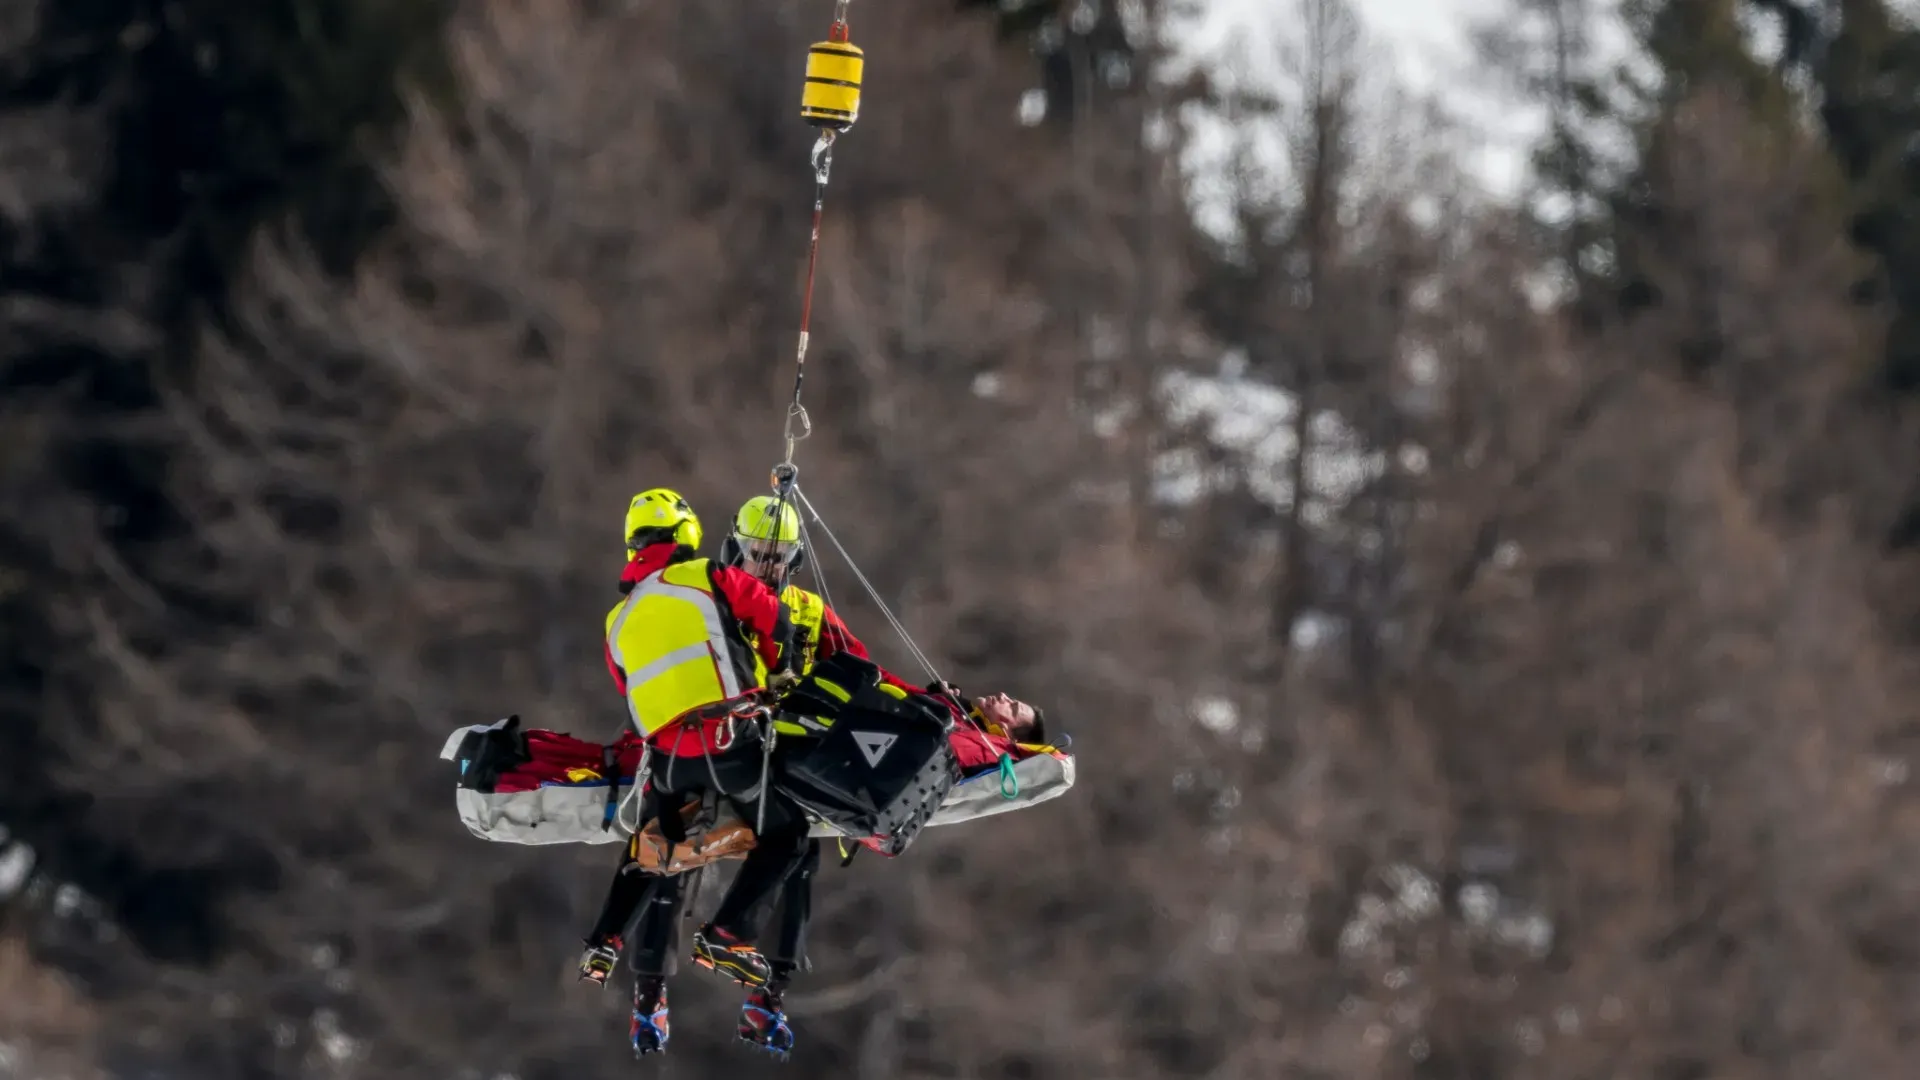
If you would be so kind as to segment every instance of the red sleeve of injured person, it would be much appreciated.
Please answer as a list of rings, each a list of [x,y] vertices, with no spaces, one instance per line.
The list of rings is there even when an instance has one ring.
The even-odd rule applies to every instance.
[[[845,652],[859,658],[871,661],[870,653],[862,641],[854,635],[829,604],[823,608],[816,663],[825,661],[837,653]],[[884,682],[911,693],[920,694],[926,692],[924,688],[905,681],[885,668],[880,666],[880,677]]]

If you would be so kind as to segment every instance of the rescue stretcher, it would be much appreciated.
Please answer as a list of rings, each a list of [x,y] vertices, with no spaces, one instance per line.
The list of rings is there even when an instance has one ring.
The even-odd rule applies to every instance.
[[[458,816],[475,837],[495,842],[529,845],[626,843],[634,830],[632,815],[620,813],[620,807],[630,804],[638,751],[610,752],[611,747],[545,729],[525,729],[527,759],[499,771],[473,769],[488,732],[502,732],[518,721],[512,717],[496,723],[458,728],[448,736],[439,757],[461,765],[455,796]],[[1073,755],[1056,747],[1017,744],[1009,770],[995,765],[960,777],[925,824],[930,827],[964,823],[1035,806],[1063,795],[1076,781]],[[845,832],[817,820],[811,833],[818,838],[845,837]]]

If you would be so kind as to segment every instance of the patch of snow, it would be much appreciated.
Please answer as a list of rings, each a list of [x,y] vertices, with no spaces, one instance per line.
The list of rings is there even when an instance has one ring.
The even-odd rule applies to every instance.
[[[1231,912],[1215,911],[1211,918],[1208,936],[1208,948],[1219,955],[1231,952],[1237,943],[1239,932],[1238,920]]]
[[[1883,757],[1875,761],[1875,778],[1881,786],[1899,786],[1905,784],[1910,776],[1910,764],[1903,758],[1891,757]],[[5,890],[0,890],[1,895]]]
[[[1499,907],[1499,896],[1497,888],[1485,883],[1471,883],[1462,887],[1459,893],[1459,902],[1463,917],[1469,926],[1480,927],[1491,925]]]
[[[34,849],[23,843],[15,843],[0,851],[0,900],[12,897],[24,888],[32,874],[37,859]]]
[[[1406,864],[1396,864],[1388,868],[1386,876],[1394,891],[1393,903],[1395,912],[1401,919],[1411,921],[1428,917],[1440,911],[1440,891],[1438,885],[1424,873]]]
[[[1238,709],[1231,700],[1217,696],[1203,696],[1195,701],[1193,708],[1194,717],[1201,726],[1212,732],[1223,734],[1233,731],[1239,724]]]
[[[1563,1006],[1555,1011],[1555,1027],[1562,1034],[1571,1036],[1580,1034],[1582,1026],[1579,1011],[1571,1006]]]
[[[1026,90],[1022,95],[1016,110],[1017,120],[1024,126],[1030,127],[1037,126],[1045,119],[1048,108],[1047,96],[1044,90],[1037,88]]]
[[[324,1054],[331,1060],[337,1063],[346,1061],[356,1056],[359,1050],[359,1043],[340,1028],[338,1015],[331,1010],[321,1009],[313,1014],[312,1025],[317,1043]]]
[[[1293,646],[1302,651],[1311,651],[1334,639],[1342,625],[1342,619],[1321,612],[1309,610],[1301,613],[1296,619],[1290,633],[1290,639]]]
[[[1255,498],[1280,509],[1293,504],[1290,466],[1299,448],[1296,432],[1297,397],[1285,390],[1238,376],[1209,377],[1175,372],[1161,383],[1170,422],[1198,427],[1209,441],[1237,459],[1237,467]],[[1384,467],[1384,454],[1365,450],[1359,434],[1337,413],[1323,409],[1308,420],[1308,521],[1324,520],[1327,506],[1343,504]],[[1164,503],[1188,503],[1221,486],[1232,475],[1202,468],[1200,455],[1189,447],[1166,452],[1155,462],[1156,494]]]
[[[1529,1055],[1537,1055],[1544,1050],[1544,1035],[1538,1022],[1531,1019],[1524,1019],[1517,1022],[1514,1027],[1514,1036],[1523,1051]]]

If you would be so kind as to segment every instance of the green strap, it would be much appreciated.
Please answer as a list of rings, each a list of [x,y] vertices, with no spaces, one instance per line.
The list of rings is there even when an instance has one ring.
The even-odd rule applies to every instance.
[[[1019,784],[1012,760],[1009,754],[1003,752],[999,759],[999,769],[1000,791],[1003,799],[1010,800],[1018,796],[1019,790]]]

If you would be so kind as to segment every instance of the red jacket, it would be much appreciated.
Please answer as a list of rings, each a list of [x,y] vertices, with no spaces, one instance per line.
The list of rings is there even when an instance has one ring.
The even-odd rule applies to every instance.
[[[786,604],[754,576],[740,569],[709,561],[708,572],[716,603],[738,630],[751,631],[751,644],[770,674],[788,670],[793,629]],[[706,721],[698,733],[677,723],[657,732],[652,740],[659,751],[675,755],[694,755],[721,750],[713,741],[725,721]],[[665,541],[640,549],[628,563],[621,576],[622,593],[629,592],[635,584],[671,564],[677,546]],[[627,681],[607,642],[603,649],[607,667],[624,698]],[[751,660],[743,655],[734,657],[744,676],[751,673]],[[741,639],[741,649],[747,648],[747,638]]]
[[[958,721],[949,734],[950,746],[963,773],[970,774],[996,765],[1003,753],[1017,762],[1041,752],[1038,748],[1041,738],[1024,745],[1007,736],[989,731],[981,715],[968,704],[964,706],[965,712],[957,712]],[[953,709],[957,707],[942,694],[939,698]]]
[[[821,640],[817,649],[816,662],[823,661],[842,650],[864,660],[873,660],[864,644],[852,634],[831,606],[825,606],[821,630]],[[876,663],[881,681],[912,694],[931,697],[945,707],[955,717],[955,735],[970,723],[963,709],[945,694],[933,694],[925,688],[908,682]],[[976,738],[974,742],[976,747],[980,744]]]
[[[1016,747],[1013,741],[1004,736],[987,732],[976,720],[964,719],[956,724],[949,736],[950,746],[963,773],[970,774],[996,765],[1002,754],[1010,754],[1016,761],[1027,755]]]

